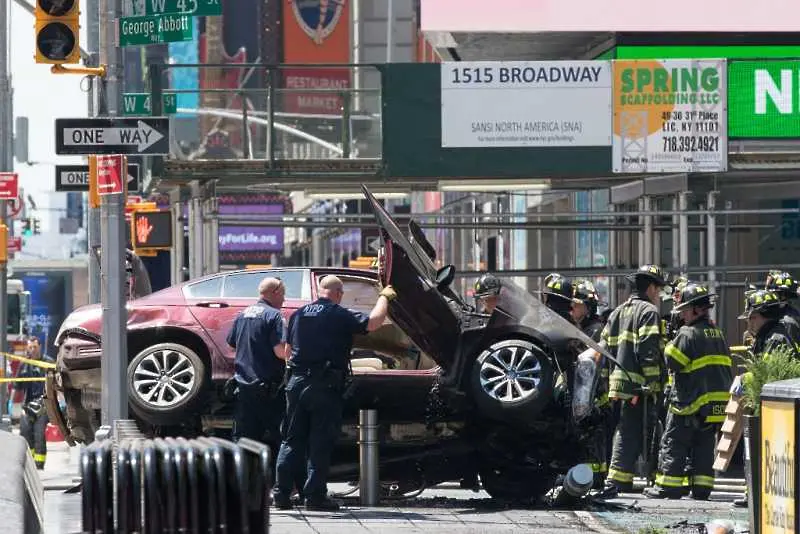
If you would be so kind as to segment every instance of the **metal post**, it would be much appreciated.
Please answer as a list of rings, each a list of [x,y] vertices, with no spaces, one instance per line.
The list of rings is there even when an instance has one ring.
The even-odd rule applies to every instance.
[[[388,0],[387,15],[387,22],[386,45],[386,62],[387,64],[392,62],[393,43],[393,25],[394,19],[393,4],[393,0]]]
[[[707,195],[707,207],[709,211],[707,218],[707,261],[708,271],[707,280],[709,291],[717,293],[716,282],[716,248],[717,234],[716,236],[717,216],[713,213],[716,206],[717,191],[709,191]],[[709,314],[711,318],[715,320],[717,308],[715,307],[710,310]]]
[[[101,303],[100,261],[94,251],[100,250],[101,241],[100,208],[88,206],[88,223],[87,234],[89,250],[88,270],[89,280],[89,303]],[[99,66],[100,19],[99,0],[87,0],[85,5],[86,11],[87,35],[87,51],[90,56],[90,61],[86,65],[91,66]],[[90,86],[88,93],[88,116],[93,117],[99,115],[101,110],[96,106],[97,100],[97,85],[100,81],[88,76]]]
[[[4,1],[0,3],[0,56],[0,124],[2,140],[0,144],[0,163],[3,171],[13,171],[13,130],[9,127],[13,122],[11,107],[12,102],[9,57],[10,26],[9,21],[9,2]],[[7,264],[3,262],[0,266],[0,327],[0,350],[3,354],[0,357],[2,376],[7,376],[7,361],[5,355],[7,351],[7,332],[6,325],[8,320],[7,313],[8,300],[7,295]],[[7,416],[7,388],[5,383],[0,388],[0,428],[4,429],[10,427],[10,420]],[[4,199],[0,204],[0,222],[7,224],[7,205]]]
[[[679,211],[684,212],[679,215],[679,252],[680,270],[682,275],[686,275],[689,261],[688,257],[689,255],[688,219],[688,216],[686,213],[688,205],[688,192],[682,192],[678,194],[678,203]]]
[[[184,236],[182,214],[182,205],[180,196],[181,192],[179,187],[170,190],[170,205],[172,210],[173,222],[173,227],[172,231],[173,239],[173,247],[171,253],[171,286],[183,282]]]
[[[127,419],[128,407],[127,382],[127,320],[125,278],[125,249],[126,245],[124,207],[124,194],[103,196],[101,203],[101,245],[102,329],[103,333],[101,367],[102,390],[101,399],[101,425],[110,425],[117,420]],[[120,78],[122,64],[121,51],[116,42],[116,20],[121,14],[120,0],[100,0],[100,26],[103,30],[100,34],[100,62],[107,67],[104,93],[108,116],[113,117],[117,115],[121,103]]]
[[[680,245],[679,234],[679,217],[677,214],[672,216],[672,230],[671,234],[672,240],[672,267],[677,273],[681,270],[679,249]],[[678,194],[672,200],[672,210],[678,212]]]
[[[617,241],[618,237],[616,231],[609,231],[609,251],[608,264],[607,266],[610,272],[614,272],[619,264],[617,256],[618,254],[618,245]],[[618,297],[618,284],[615,276],[611,276],[609,282],[609,287],[608,304],[611,308],[615,307]],[[608,209],[612,211],[616,210],[616,206],[609,203]],[[616,218],[612,220],[616,223]]]
[[[643,240],[644,254],[643,259],[645,264],[653,263],[653,217],[650,215],[645,215],[643,222],[644,226],[643,231]],[[651,206],[651,197],[645,195],[642,199],[642,211],[646,212],[650,212]]]
[[[209,238],[208,242],[210,262],[209,272],[212,274],[219,272],[219,221],[218,214],[219,212],[218,197],[215,196],[210,199],[210,213],[211,217],[209,227]]]
[[[188,208],[189,221],[189,277],[192,279],[202,276],[203,270],[202,262],[204,257],[203,250],[203,228],[202,200],[199,182],[195,181],[190,184],[191,195]]]
[[[374,506],[378,504],[380,480],[379,475],[379,445],[377,409],[359,410],[359,467],[360,473],[359,488],[361,504],[367,506]]]
[[[342,104],[343,108],[342,113],[342,130],[341,134],[342,150],[342,159],[349,159],[351,154],[351,136],[351,111],[352,103],[351,92],[345,91],[342,95]]]

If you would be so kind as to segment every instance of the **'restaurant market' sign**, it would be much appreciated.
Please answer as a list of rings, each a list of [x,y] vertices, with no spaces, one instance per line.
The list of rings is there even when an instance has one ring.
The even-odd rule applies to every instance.
[[[671,172],[718,172],[727,170],[726,60],[642,60],[638,61],[614,61],[613,170],[618,173]]]
[[[554,61],[550,62],[449,62],[441,64],[441,146],[445,148],[524,147],[560,147],[609,146],[611,142],[611,67],[608,61]]]
[[[777,61],[737,61],[729,63],[728,76],[729,112],[729,137],[746,138],[800,138],[800,61],[792,60],[779,60]]]

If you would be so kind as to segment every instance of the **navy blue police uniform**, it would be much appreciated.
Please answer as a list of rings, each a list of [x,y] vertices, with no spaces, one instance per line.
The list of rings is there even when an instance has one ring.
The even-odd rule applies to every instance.
[[[349,359],[354,334],[367,334],[369,315],[347,309],[326,298],[320,298],[295,312],[289,320],[287,339],[291,346],[286,393],[287,410],[284,426],[284,437],[278,457],[275,499],[279,506],[288,504],[298,468],[307,458],[307,479],[302,493],[309,506],[327,501],[327,481],[331,456],[341,425],[344,386],[349,373]]]
[[[258,302],[246,308],[236,317],[227,338],[227,343],[236,349],[235,358],[235,378],[238,388],[233,431],[234,439],[249,438],[268,444],[272,450],[274,459],[280,444],[280,426],[285,410],[285,404],[282,388],[285,371],[285,362],[274,353],[274,347],[285,341],[283,320],[279,311],[262,298]]]
[[[23,381],[17,387],[25,391],[23,405],[23,410],[20,421],[20,434],[27,442],[37,468],[43,469],[45,464],[47,455],[46,428],[49,421],[43,398],[45,394],[44,381]],[[20,367],[17,377],[22,378],[43,378],[45,374],[45,368],[25,363]],[[53,364],[53,359],[43,355],[41,361]]]

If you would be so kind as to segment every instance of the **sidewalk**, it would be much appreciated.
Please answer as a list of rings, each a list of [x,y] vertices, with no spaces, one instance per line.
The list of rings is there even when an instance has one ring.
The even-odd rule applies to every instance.
[[[79,464],[80,446],[71,447],[65,442],[48,442],[48,452],[45,469],[39,472],[45,491],[58,490],[64,490],[75,486],[79,480]]]

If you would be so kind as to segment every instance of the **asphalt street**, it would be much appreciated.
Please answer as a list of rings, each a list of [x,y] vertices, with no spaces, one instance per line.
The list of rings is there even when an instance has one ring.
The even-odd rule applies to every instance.
[[[705,532],[697,527],[715,519],[726,519],[737,523],[737,533],[746,530],[746,510],[731,508],[730,501],[735,497],[734,493],[715,493],[713,501],[701,503],[686,499],[678,501],[657,501],[645,499],[639,494],[631,494],[609,501],[609,506],[598,505],[582,510],[526,509],[510,508],[492,501],[486,493],[459,489],[457,485],[445,484],[427,490],[417,498],[393,502],[370,508],[360,506],[356,497],[344,498],[346,508],[337,513],[307,512],[301,509],[272,512],[271,532],[278,534],[322,534],[330,532],[368,533],[496,533],[529,532],[561,534],[581,532],[602,534],[619,533],[638,534],[648,527],[663,529],[669,533],[683,534]],[[77,482],[77,448],[71,450],[64,444],[51,444],[46,468],[42,473],[42,480],[46,489],[45,502],[46,534],[73,534],[81,531],[80,494],[63,492]],[[331,485],[331,491],[345,492],[349,486]]]

